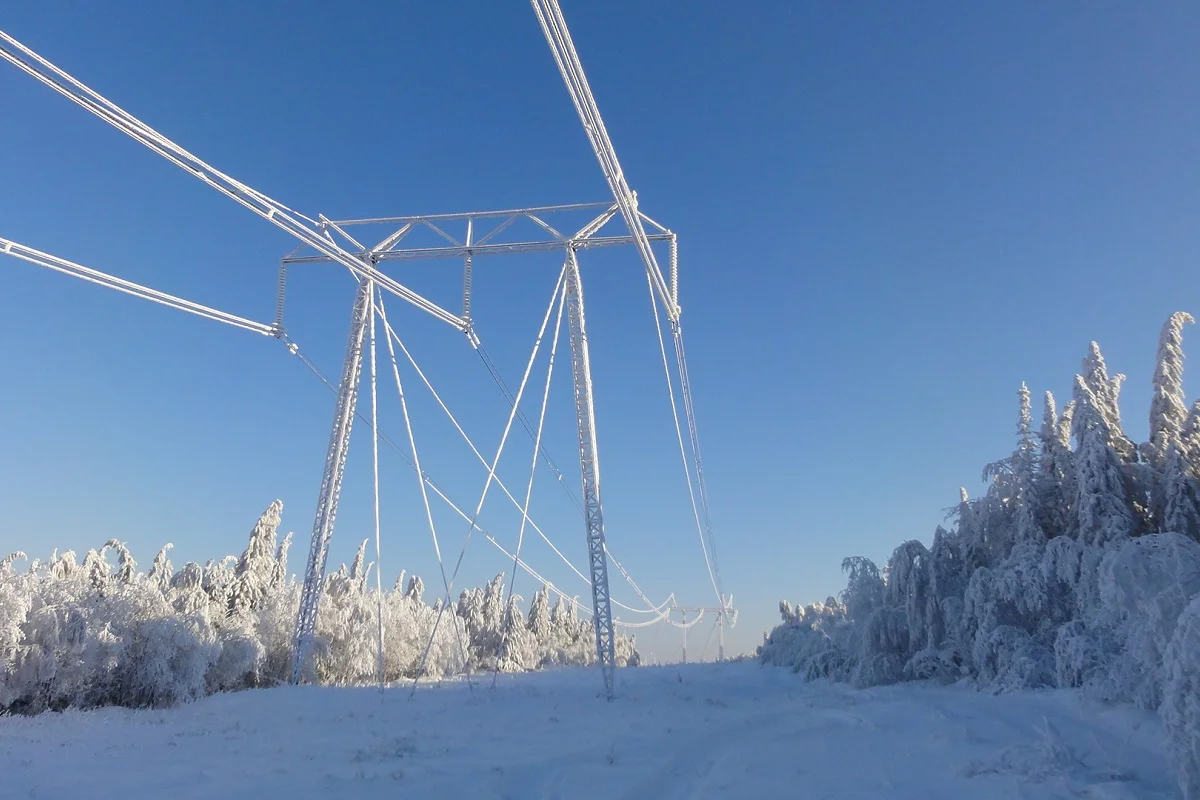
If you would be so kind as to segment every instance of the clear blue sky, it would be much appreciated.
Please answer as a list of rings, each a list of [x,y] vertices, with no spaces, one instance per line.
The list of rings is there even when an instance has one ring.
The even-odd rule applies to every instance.
[[[1066,394],[1089,339],[1099,340],[1113,370],[1127,373],[1124,410],[1130,435],[1143,437],[1157,329],[1172,310],[1199,312],[1200,66],[1196,4],[1060,3],[589,3],[564,1],[564,11],[627,175],[647,212],[680,233],[686,331],[725,584],[743,612],[730,646],[749,650],[775,620],[777,599],[817,600],[840,589],[843,555],[883,558],[904,538],[928,539],[962,484],[976,489],[981,465],[1011,450],[1017,385]],[[605,199],[606,187],[527,3],[35,2],[6,3],[0,26],[213,164],[309,215],[350,216],[454,211]],[[240,552],[257,513],[277,496],[298,539],[292,565],[303,563],[333,399],[278,343],[144,304],[8,259],[1,302],[0,550],[86,549],[114,536],[127,540],[145,566],[166,540],[176,564]],[[7,65],[0,69],[0,235],[251,317],[271,318],[277,260],[293,246],[287,237]],[[633,251],[586,258],[610,544],[652,596],[710,602],[682,489],[640,269]],[[480,327],[510,382],[517,379],[559,263],[548,257],[500,261],[481,272]],[[490,450],[504,411],[460,337],[395,307],[406,336]],[[345,276],[316,267],[295,278],[288,314],[294,336],[330,374],[337,372],[352,288]],[[434,563],[409,472],[385,456],[385,575],[416,569],[434,586]],[[425,401],[414,401],[434,473],[468,504],[483,480]],[[346,560],[370,529],[368,438],[356,439],[332,561]],[[538,492],[556,541],[583,565],[583,533],[557,493]],[[454,266],[408,266],[394,273],[452,305],[461,279]],[[575,462],[566,374],[557,374],[551,449],[565,467]],[[505,567],[494,551],[476,541],[468,552],[465,576],[473,583]],[[534,545],[529,558],[565,585],[587,594]],[[515,540],[514,521],[500,510],[490,519],[503,539]],[[527,456],[514,454],[505,476],[520,488]],[[465,526],[443,522],[447,549],[456,552]],[[401,434],[392,395],[382,424]]]

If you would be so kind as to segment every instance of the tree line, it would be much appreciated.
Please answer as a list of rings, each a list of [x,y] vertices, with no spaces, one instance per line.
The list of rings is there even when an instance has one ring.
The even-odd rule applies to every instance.
[[[1183,390],[1183,330],[1194,318],[1180,311],[1166,320],[1159,339],[1147,441],[1135,444],[1122,429],[1119,401],[1124,375],[1110,375],[1099,347],[1093,341],[1074,380],[1071,400],[1060,409],[1052,393],[1045,393],[1040,425],[1034,425],[1030,392],[1023,384],[1019,390],[1015,448],[1010,455],[985,467],[986,494],[971,500],[964,489],[946,527],[937,527],[929,547],[917,539],[900,544],[882,568],[863,556],[844,559],[847,588],[824,602],[795,607],[780,603],[781,621],[758,650],[763,663],[789,666],[809,679],[826,678],[864,687],[908,680],[968,681],[998,691],[1040,687],[1073,687],[1099,702],[1129,702],[1160,713],[1186,797],[1200,799],[1200,400],[1188,407]]]
[[[116,539],[86,554],[81,564],[73,551],[52,554],[46,561],[32,560],[19,572],[24,552],[0,559],[0,714],[117,705],[136,707],[173,705],[215,692],[278,685],[291,677],[294,626],[302,587],[287,571],[291,534],[279,539],[283,505],[277,500],[266,509],[251,532],[244,554],[173,569],[167,544],[142,573],[128,549]],[[482,587],[462,590],[456,603],[426,602],[423,580],[401,574],[391,589],[378,593],[371,586],[365,540],[351,565],[343,565],[324,580],[308,680],[341,685],[374,682],[378,677],[378,630],[382,618],[384,680],[439,678],[490,670],[514,672],[594,663],[595,643],[592,621],[577,614],[577,600],[561,596],[552,604],[550,587],[544,585],[534,594],[527,614],[518,595],[506,596],[502,574]],[[629,637],[617,636],[616,651],[619,665],[636,665],[640,659]]]

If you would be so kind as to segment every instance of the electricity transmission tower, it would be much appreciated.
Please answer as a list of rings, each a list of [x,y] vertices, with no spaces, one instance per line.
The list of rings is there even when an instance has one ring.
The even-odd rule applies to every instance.
[[[681,623],[676,627],[680,628],[682,640],[681,663],[688,663],[688,630],[696,625],[708,614],[716,614],[715,632],[718,638],[718,661],[723,661],[725,657],[725,643],[724,639],[726,626],[731,627],[736,624],[737,613],[732,607],[732,600],[727,598],[721,607],[678,606],[674,604],[671,608],[671,613],[677,612],[681,613]],[[689,623],[688,615],[694,615]]]
[[[419,259],[461,259],[463,264],[462,327],[473,347],[481,348],[471,322],[473,268],[477,258],[518,253],[561,252],[565,258],[566,302],[579,447],[583,505],[597,657],[604,675],[606,695],[611,693],[615,661],[613,620],[606,553],[592,380],[582,279],[577,257],[579,251],[638,243],[633,235],[600,235],[620,211],[616,202],[550,206],[500,211],[322,221],[330,229],[354,243],[358,227],[388,225],[388,232],[376,247],[352,252],[353,256],[377,266],[386,262]],[[361,378],[370,279],[362,281],[355,299],[332,430],[314,523],[294,644],[293,676],[297,681],[302,676],[313,638],[346,456],[354,420],[358,389]],[[675,234],[638,210],[638,219],[652,229],[644,235],[648,243],[666,243],[671,254],[671,274],[654,288],[669,287],[670,294],[659,296],[665,308],[677,308],[677,240]],[[583,211],[600,212],[574,233],[562,233],[556,216]],[[328,255],[293,255],[281,260],[281,286],[292,266],[333,261]],[[534,224],[543,234],[540,239],[507,241],[505,235],[520,221]],[[405,247],[409,235],[422,228],[436,232],[445,245]]]
[[[680,311],[674,270],[669,285],[657,262],[634,192],[628,186],[578,57],[557,0],[531,0],[534,10],[614,198],[614,205],[574,238],[565,239],[536,215],[554,209],[532,209],[521,212],[557,236],[544,246],[564,248],[566,260],[567,301],[590,580],[597,660],[603,675],[606,697],[613,698],[615,665],[613,620],[605,540],[592,381],[582,284],[576,254],[592,234],[619,211],[629,232],[622,240],[635,246],[673,326],[677,326]],[[354,416],[362,364],[366,298],[372,290],[370,277],[362,277],[355,304],[334,419],[311,538],[308,561],[294,641],[293,680],[300,680],[316,627],[317,614]],[[446,254],[464,258],[464,300],[460,328],[473,338],[470,317],[470,288],[473,257],[489,253],[486,240],[473,242],[474,221],[484,215],[468,213],[440,218],[467,219],[467,239],[460,243],[443,233],[431,217],[397,220],[403,226],[380,244],[385,246],[354,253],[355,258],[374,267],[384,259],[402,257],[392,248],[417,224],[428,225],[452,242]],[[527,252],[540,250],[544,243],[526,243],[500,252]],[[443,253],[410,253],[409,257],[435,257]],[[333,229],[349,239],[341,224],[329,223]],[[674,237],[664,230],[660,236],[674,243]],[[690,399],[685,403],[690,415]]]
[[[661,328],[659,334],[679,446],[708,575],[720,607],[716,610],[721,630],[733,607],[721,587],[680,324],[676,235],[642,213],[625,177],[591,91],[557,0],[531,0],[531,5],[612,194],[612,202],[432,216],[341,220],[308,217],[217,170],[0,30],[0,57],[298,240],[314,253],[283,259],[275,323],[256,322],[137,284],[1,238],[0,252],[137,297],[283,341],[294,355],[299,351],[282,326],[284,280],[289,264],[321,261],[342,266],[358,281],[314,520],[294,638],[293,680],[301,680],[312,644],[357,405],[368,332],[373,355],[376,296],[386,292],[460,331],[489,363],[472,323],[471,290],[473,259],[503,253],[560,251],[564,256],[563,299],[567,313],[578,438],[583,507],[597,659],[609,700],[614,692],[614,624],[603,513],[592,378],[582,278],[577,255],[584,249],[630,244],[639,252],[656,310],[660,302],[670,326],[687,434],[685,441]],[[461,314],[447,310],[385,274],[379,266],[387,261],[418,258],[457,258],[463,261],[463,298]],[[591,209],[600,213],[574,234],[563,234],[545,219],[559,212]],[[346,229],[369,223],[394,223],[397,227],[374,247],[364,247]],[[499,234],[520,219],[532,221],[549,237],[531,241],[504,242]],[[404,248],[407,233],[424,226],[448,240],[447,246]],[[613,562],[661,623],[673,624],[665,605],[654,608],[622,566]],[[652,245],[663,241],[669,248],[669,274],[661,270]],[[606,224],[619,216],[625,225],[624,235],[599,235]],[[442,228],[464,223],[465,235],[457,239]],[[513,401],[513,414],[519,414],[519,397]],[[495,223],[486,234],[480,226]]]

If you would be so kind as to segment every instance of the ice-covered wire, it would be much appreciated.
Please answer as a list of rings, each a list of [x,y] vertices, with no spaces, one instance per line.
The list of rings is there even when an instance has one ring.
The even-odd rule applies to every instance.
[[[478,460],[483,466],[488,467],[488,461],[464,429],[405,344],[395,333],[385,321],[385,327],[443,412]],[[495,476],[495,482],[517,511],[522,513],[522,517],[564,564],[584,582],[590,585],[589,579],[555,544],[544,531],[528,514],[523,512],[520,502],[499,476]],[[632,607],[614,599],[613,604],[631,613],[646,614],[656,614],[659,619],[663,618],[662,610],[670,604],[670,598],[657,606],[649,599],[619,562],[613,557],[613,562],[648,608],[644,609]]]
[[[667,385],[674,425],[686,479],[689,496],[707,570],[714,592],[717,596],[719,606],[724,607],[725,603],[710,557],[699,507],[680,422],[673,381],[671,377],[670,369],[654,287],[647,276],[653,313]]]
[[[521,569],[536,581],[547,586],[561,600],[570,604],[582,613],[591,614],[591,610],[578,601],[576,596],[568,594],[551,581],[544,577],[523,560],[517,559]],[[332,392],[336,394],[337,388],[311,359],[289,338],[283,337],[290,352],[298,358],[304,366]],[[455,513],[465,521],[470,522],[470,515],[453,501],[438,484],[424,470],[416,470],[425,485]],[[376,430],[375,435],[410,467],[416,469],[411,459],[390,436],[381,430]],[[513,555],[485,528],[476,524],[475,530],[500,551],[506,559],[512,559]],[[359,409],[355,414],[363,424],[370,426],[372,420]]]
[[[424,472],[421,468],[419,454],[415,440],[415,435],[410,416],[393,343],[393,331],[387,320],[386,311],[380,298],[379,315],[388,334],[387,339],[389,353],[403,418],[412,456],[411,464],[417,475],[425,512],[444,589],[448,599],[450,591],[450,586],[446,573],[437,531],[429,500]],[[463,633],[456,622],[455,628],[461,656],[465,664],[467,656],[467,648]],[[415,679],[420,677],[421,669],[418,669]],[[423,658],[421,668],[425,665]]]
[[[372,447],[375,552],[377,631],[377,663],[379,690],[383,691],[385,682],[384,663],[384,632],[383,609],[380,521],[379,437],[373,433],[378,430],[378,416],[376,340],[375,312],[376,308],[376,291],[372,284],[369,288],[369,353]]]
[[[165,137],[0,30],[0,57],[107,122],[211,187],[352,271],[359,277],[370,277],[380,286],[435,317],[460,329],[465,329],[465,321],[390,278],[375,268],[374,264],[357,257],[322,237],[315,228],[318,223],[223,173]]]
[[[566,264],[558,276],[553,293],[537,335],[532,351],[516,395],[516,401],[509,415],[494,457],[489,466],[488,475],[471,519],[471,523],[466,535],[453,571],[450,577],[445,603],[441,607],[431,632],[430,639],[417,670],[418,675],[422,671],[430,648],[445,610],[451,601],[450,591],[453,587],[459,573],[477,521],[484,505],[491,486],[495,479],[496,468],[503,453],[519,406],[547,327],[558,295],[564,282],[566,273]]]
[[[661,613],[669,604],[670,599],[656,606],[634,580],[630,574],[612,554],[605,543],[604,549],[607,556],[637,595],[647,605],[646,609],[634,608],[614,599],[610,601],[615,605],[632,613],[657,614],[660,620],[669,621],[669,617]],[[544,461],[555,476],[557,482],[565,491],[582,515],[587,514],[581,501],[564,479],[564,475],[543,446],[540,450]],[[513,403],[513,395],[482,344],[478,344],[475,348],[489,373],[511,406]],[[545,536],[540,529],[534,526],[537,532],[580,578],[588,583],[588,579],[574,565],[569,562]],[[534,432],[525,415],[518,408],[518,417],[532,439]],[[476,454],[482,460],[482,455]]]
[[[562,325],[563,312],[565,307],[566,289],[565,284],[559,292],[557,313],[549,356],[542,400],[540,408],[531,464],[522,511],[522,520],[519,528],[517,544],[514,554],[512,571],[505,603],[505,613],[509,613],[515,588],[517,561],[521,553],[536,470],[537,466],[550,390]],[[502,636],[500,647],[493,675],[492,688],[495,688],[501,661],[505,655],[506,641]]]
[[[699,438],[691,389],[682,329],[677,319],[672,323],[672,327],[681,392],[683,399],[699,495],[708,545],[706,553],[713,573],[720,607],[725,608],[727,604],[721,585],[721,578],[712,523],[707,489],[704,473]]]

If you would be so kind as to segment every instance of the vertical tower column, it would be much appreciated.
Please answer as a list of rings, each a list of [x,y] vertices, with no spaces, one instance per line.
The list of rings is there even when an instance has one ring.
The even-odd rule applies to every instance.
[[[577,415],[583,495],[593,606],[593,620],[596,642],[597,659],[602,671],[607,699],[612,700],[614,692],[615,651],[601,495],[589,352],[584,311],[583,291],[574,249],[567,249],[566,298],[568,312],[575,398]]]
[[[462,317],[470,326],[471,318],[471,295],[472,273],[472,252],[468,249],[464,259],[463,298]],[[470,248],[473,242],[473,218],[468,216],[465,241],[465,247]]]
[[[726,609],[723,607],[718,618],[718,661],[725,661],[725,631]]]
[[[313,526],[304,583],[297,618],[293,647],[292,682],[297,683],[301,680],[315,630],[319,602],[326,570],[328,548],[332,536],[356,407],[363,360],[364,337],[371,310],[371,296],[374,290],[374,282],[363,276],[356,292],[334,418]]]

